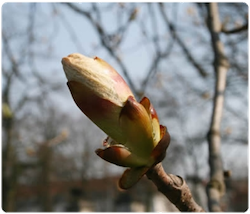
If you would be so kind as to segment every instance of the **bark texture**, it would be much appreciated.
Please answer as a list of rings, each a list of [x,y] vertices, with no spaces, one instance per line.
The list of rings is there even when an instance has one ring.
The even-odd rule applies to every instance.
[[[159,163],[148,171],[147,174],[148,179],[152,180],[153,183],[157,186],[158,190],[166,196],[180,211],[187,212],[187,211],[192,212],[204,212],[203,208],[200,207],[194,200],[191,193],[189,188],[184,179],[178,176],[170,174],[167,174],[164,170],[161,163]]]
[[[223,171],[223,167],[221,155],[221,138],[220,129],[223,110],[224,102],[224,94],[226,86],[227,70],[228,72],[229,65],[228,61],[224,53],[224,49],[223,44],[220,39],[221,25],[218,9],[218,3],[207,3],[208,19],[208,28],[210,33],[211,39],[214,55],[214,69],[216,82],[215,83],[215,91],[214,96],[212,117],[208,134],[209,159],[210,173],[210,181],[207,187],[208,203],[209,211],[213,211],[217,212],[221,211],[220,203],[220,199],[223,195],[225,191],[225,187]]]

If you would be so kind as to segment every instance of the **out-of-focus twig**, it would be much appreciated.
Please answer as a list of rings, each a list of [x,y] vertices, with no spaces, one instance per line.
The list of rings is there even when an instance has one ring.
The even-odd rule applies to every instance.
[[[74,4],[70,3],[65,4],[64,2],[64,5],[66,5],[73,10],[79,14],[80,14],[87,18],[91,23],[98,33],[98,35],[100,39],[102,44],[113,58],[115,59],[121,68],[124,75],[127,80],[130,87],[135,94],[137,94],[137,90],[132,80],[129,75],[127,70],[121,59],[119,58],[115,52],[115,51],[109,43],[110,40],[106,39],[109,38],[108,34],[106,33],[104,29],[99,22],[94,19],[90,12],[86,11],[81,8],[80,8]]]
[[[148,4],[149,11],[151,15],[152,24],[152,28],[154,33],[153,40],[153,42],[155,49],[156,54],[152,63],[149,67],[149,69],[146,75],[145,74],[145,78],[142,83],[141,90],[141,94],[144,94],[145,91],[147,86],[153,75],[155,75],[158,69],[158,65],[161,61],[161,60],[166,58],[170,55],[174,45],[175,37],[172,37],[172,40],[169,41],[167,46],[163,52],[161,49],[161,47],[159,43],[159,38],[157,30],[157,22],[154,11],[150,4]]]
[[[226,34],[232,34],[237,33],[248,30],[248,23],[247,21],[244,25],[231,29],[227,29],[224,27],[222,27],[221,32],[225,33]]]
[[[51,139],[46,142],[47,145],[50,146],[54,146],[60,143],[65,140],[68,136],[68,134],[67,130],[62,130],[62,132],[58,135]]]
[[[165,10],[164,5],[163,3],[159,3],[159,6],[161,14],[170,31],[170,32],[172,35],[172,37],[174,37],[182,49],[185,54],[185,55],[187,58],[191,63],[197,70],[202,77],[206,77],[207,75],[207,74],[204,70],[200,64],[198,64],[188,49],[185,44],[178,35],[175,29],[175,27],[168,19]]]
[[[78,38],[71,24],[64,15],[63,13],[60,13],[59,16],[61,19],[62,23],[67,30],[67,32],[71,38],[71,39],[75,46],[78,51],[82,52],[84,49],[81,44],[81,43]]]
[[[62,130],[61,133],[56,136],[55,137],[45,141],[41,143],[41,145],[40,149],[36,152],[33,148],[27,148],[26,151],[27,155],[31,156],[35,156],[39,154],[37,153],[40,153],[41,148],[48,147],[52,147],[57,145],[61,143],[65,140],[67,139],[68,135],[68,134],[67,130]]]

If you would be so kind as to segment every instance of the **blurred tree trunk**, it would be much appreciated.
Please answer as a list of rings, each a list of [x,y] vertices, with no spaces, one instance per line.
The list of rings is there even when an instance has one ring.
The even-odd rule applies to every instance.
[[[3,144],[2,147],[2,186],[3,190],[2,195],[2,207],[4,211],[15,211],[15,200],[17,176],[17,167],[15,167],[15,153],[13,145],[14,119],[14,114],[12,111],[9,100],[10,86],[12,82],[12,77],[13,77],[12,73],[7,76],[6,86],[3,88],[2,97],[2,122],[3,122],[2,126],[4,134],[2,137]]]
[[[3,142],[7,145],[3,148],[2,153],[2,186],[3,190],[2,197],[2,206],[4,211],[8,212],[15,211],[15,199],[16,187],[17,175],[15,175],[15,166],[14,168],[15,160],[15,154],[14,149],[12,145],[12,134],[13,130],[12,126],[13,122],[12,118],[5,118],[3,114],[3,128],[6,135],[5,138],[5,142]]]
[[[51,147],[44,143],[39,150],[39,164],[41,168],[40,181],[40,198],[43,212],[53,212],[51,192],[50,188],[51,188],[50,180],[52,156],[52,151]]]
[[[222,159],[221,154],[221,138],[220,129],[223,110],[224,100],[224,94],[226,86],[227,70],[228,72],[229,65],[228,61],[224,53],[224,48],[219,36],[221,29],[221,24],[219,16],[218,5],[217,3],[207,3],[208,19],[208,26],[211,38],[212,45],[214,53],[214,69],[216,81],[215,84],[215,91],[213,105],[213,111],[212,115],[211,122],[208,134],[209,157],[210,173],[210,181],[207,186],[208,202],[208,206],[210,211],[214,211],[218,212],[221,211],[220,202],[220,197],[224,194],[225,190],[225,185],[224,180]]]
[[[40,168],[40,174],[38,183],[40,187],[39,196],[40,201],[43,213],[44,212],[52,212],[54,208],[53,205],[53,186],[52,182],[51,177],[55,175],[56,174],[52,172],[56,169],[53,166],[54,156],[53,147],[59,144],[64,141],[67,137],[68,135],[66,131],[62,131],[59,135],[54,134],[57,130],[53,130],[53,126],[51,126],[51,128],[47,130],[48,133],[45,132],[44,135],[51,139],[49,139],[43,142],[41,142],[39,147],[37,151],[36,150],[36,155],[38,159],[36,166]],[[51,124],[48,122],[47,124],[49,128]],[[63,163],[58,163],[59,167]],[[51,137],[49,136],[56,135],[55,137]]]

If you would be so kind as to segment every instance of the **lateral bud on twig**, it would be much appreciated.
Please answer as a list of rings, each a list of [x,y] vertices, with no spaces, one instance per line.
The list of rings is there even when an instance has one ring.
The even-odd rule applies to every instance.
[[[161,164],[161,162],[154,167],[150,169],[147,173],[147,177],[157,186],[158,190],[164,194],[180,211],[200,212],[204,212],[204,210],[195,202],[193,198],[190,190],[185,181],[182,177],[170,174],[165,173],[165,172]]]

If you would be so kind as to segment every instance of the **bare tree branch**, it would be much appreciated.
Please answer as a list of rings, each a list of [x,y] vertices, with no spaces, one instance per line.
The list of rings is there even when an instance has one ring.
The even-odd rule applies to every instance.
[[[172,34],[172,37],[174,37],[182,49],[185,54],[187,58],[191,63],[197,70],[202,77],[206,77],[207,75],[207,74],[201,66],[196,61],[188,49],[185,44],[178,35],[173,24],[168,20],[164,7],[165,6],[161,3],[159,3],[160,12],[161,12],[163,19],[167,25],[169,29],[171,34]]]
[[[153,8],[152,8],[150,4],[148,4],[148,7],[151,15],[152,25],[153,30],[154,34],[153,41],[156,53],[156,55],[153,60],[146,75],[145,74],[145,78],[142,83],[141,90],[141,94],[143,94],[144,93],[149,82],[153,75],[155,75],[157,71],[158,65],[163,58],[167,58],[170,55],[174,45],[175,37],[174,37],[168,42],[168,46],[166,47],[165,51],[161,51],[161,48],[159,42],[159,36],[157,30],[157,23]]]
[[[248,22],[243,25],[239,27],[233,29],[229,29],[231,30],[224,28],[226,27],[222,27],[221,32],[222,32],[226,34],[232,34],[237,33],[248,30]]]
[[[94,20],[94,19],[90,12],[85,11],[71,3],[67,3],[66,5],[70,8],[72,9],[76,12],[86,17],[90,21],[97,31],[102,44],[107,50],[113,58],[117,61],[121,68],[123,73],[125,76],[132,90],[136,95],[137,93],[137,91],[135,86],[129,75],[127,70],[125,66],[121,60],[116,54],[114,51],[114,49],[110,46],[108,38],[109,38],[105,31],[98,21]]]
[[[81,44],[81,43],[78,38],[71,24],[66,18],[63,13],[60,13],[59,16],[61,19],[62,23],[67,30],[68,33],[71,38],[71,39],[78,51],[83,51],[84,49]],[[56,6],[54,5],[53,5],[54,7]]]
[[[7,78],[10,79],[11,79],[13,75],[17,76],[19,78],[23,81],[25,81],[25,79],[21,74],[19,70],[19,65],[23,63],[22,59],[21,57],[20,61],[15,58],[12,50],[9,43],[9,39],[5,33],[4,31],[2,32],[3,46],[4,50],[6,55],[11,63],[11,72],[6,72],[4,73],[8,75]]]

